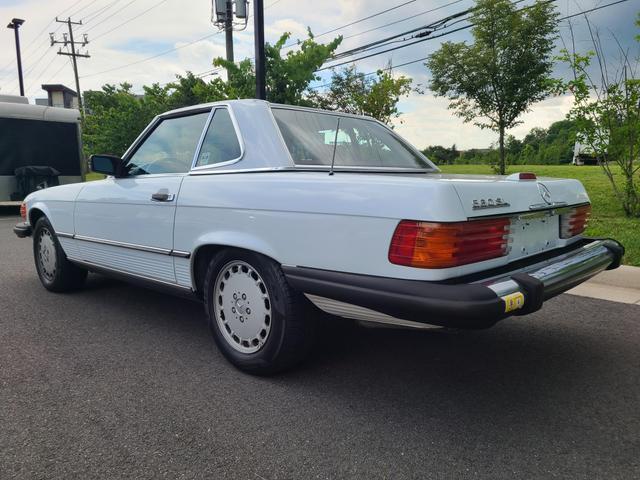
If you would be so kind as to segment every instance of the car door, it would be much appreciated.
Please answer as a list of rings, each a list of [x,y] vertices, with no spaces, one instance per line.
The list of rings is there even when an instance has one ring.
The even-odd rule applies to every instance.
[[[122,178],[109,177],[103,180],[88,183],[77,198],[74,212],[76,254],[82,261],[113,270],[163,282],[176,283],[173,262],[173,229],[177,198],[183,178],[192,166],[196,149],[211,108],[157,118],[126,154],[124,159],[127,176]]]

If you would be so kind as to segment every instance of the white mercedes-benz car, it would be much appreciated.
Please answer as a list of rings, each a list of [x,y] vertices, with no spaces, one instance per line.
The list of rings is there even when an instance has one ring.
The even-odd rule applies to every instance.
[[[239,100],[195,106],[157,116],[121,158],[108,155],[91,156],[91,170],[108,175],[104,180],[48,188],[28,195],[22,208],[24,220],[13,229],[19,237],[32,236],[36,270],[44,288],[58,293],[82,286],[89,270],[195,295],[202,299],[215,341],[230,362],[249,373],[269,374],[291,366],[303,357],[313,338],[318,309],[341,317],[417,328],[432,325],[460,328],[486,328],[509,316],[527,314],[540,309],[544,301],[604,270],[618,267],[624,250],[618,242],[608,239],[590,239],[582,236],[590,210],[589,198],[580,182],[570,179],[538,178],[529,172],[503,176],[443,175],[426,157],[384,125],[371,118],[249,100]]]

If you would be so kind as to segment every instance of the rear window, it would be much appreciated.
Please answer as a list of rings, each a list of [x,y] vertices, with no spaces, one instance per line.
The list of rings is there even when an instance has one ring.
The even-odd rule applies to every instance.
[[[273,108],[272,110],[287,147],[296,165],[331,166],[335,145],[335,166],[351,167],[435,169],[429,161],[413,152],[411,148],[397,137],[387,128],[372,120],[323,113],[281,108]]]

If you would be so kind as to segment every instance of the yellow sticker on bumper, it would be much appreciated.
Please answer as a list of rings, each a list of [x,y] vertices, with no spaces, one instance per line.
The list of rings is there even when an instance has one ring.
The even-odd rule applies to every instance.
[[[524,305],[524,301],[525,301],[523,293],[517,292],[501,297],[505,304],[505,313],[522,308]]]

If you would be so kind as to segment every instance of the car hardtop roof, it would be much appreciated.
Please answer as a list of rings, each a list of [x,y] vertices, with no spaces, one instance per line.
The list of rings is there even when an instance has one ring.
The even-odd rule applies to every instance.
[[[182,113],[210,108],[217,106],[230,106],[232,109],[234,105],[249,105],[262,106],[266,108],[272,107],[312,112],[324,114],[329,114],[370,120],[377,122],[379,121],[372,117],[364,115],[360,115],[342,112],[303,106],[284,104],[274,103],[258,99],[235,99],[233,100],[224,100],[194,105],[180,108],[161,113],[159,117],[171,116]]]

